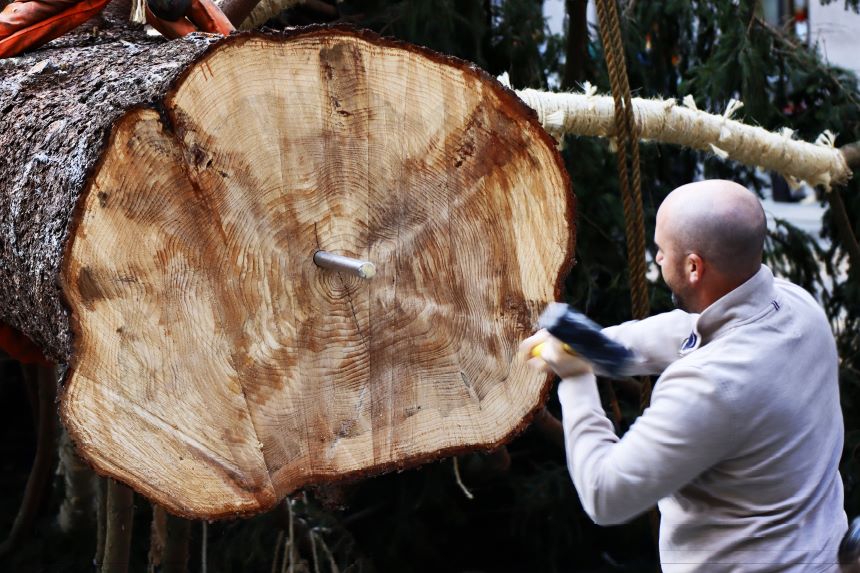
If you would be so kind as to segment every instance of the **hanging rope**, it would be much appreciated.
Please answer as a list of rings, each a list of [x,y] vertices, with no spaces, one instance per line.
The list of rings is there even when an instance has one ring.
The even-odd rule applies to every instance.
[[[646,276],[645,257],[644,217],[641,187],[638,125],[634,120],[631,95],[627,75],[624,49],[621,34],[616,0],[596,0],[600,31],[615,107],[617,159],[625,220],[633,318],[643,319],[649,314],[648,292]],[[640,411],[644,411],[650,402],[652,388],[649,377],[641,377]],[[649,512],[649,517],[652,540],[657,545],[659,526],[659,514],[653,507]],[[628,179],[627,154],[631,150],[632,186]]]
[[[625,217],[633,317],[639,319],[646,318],[649,310],[645,262],[644,217],[642,204],[639,148],[637,126],[633,114],[632,99],[628,82],[624,50],[615,0],[597,0],[596,4],[599,21],[599,28],[609,75],[616,113],[616,141],[619,178]],[[628,149],[632,158],[632,185],[628,173]]]
[[[615,108],[616,138],[616,154],[625,220],[629,275],[633,318],[642,319],[648,316],[649,310],[648,287],[646,277],[644,216],[641,189],[639,142],[638,127],[634,119],[631,94],[627,75],[626,64],[617,7],[615,0],[597,0],[596,4],[599,22],[599,28],[605,56]],[[650,380],[643,378],[640,405],[642,410],[650,404],[651,388]],[[628,149],[631,155],[632,183],[628,171]]]

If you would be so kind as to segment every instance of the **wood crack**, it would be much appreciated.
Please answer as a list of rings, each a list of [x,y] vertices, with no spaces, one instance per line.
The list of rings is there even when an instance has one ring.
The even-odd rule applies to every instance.
[[[356,329],[367,351],[370,352],[370,345],[360,326],[353,302],[350,290],[343,278],[342,273],[338,272],[338,277],[344,289],[354,321]]]
[[[212,218],[213,223],[223,241],[225,250],[229,248],[228,236],[224,228],[221,218],[209,202],[210,196],[206,194],[199,182],[192,172],[188,158],[193,157],[202,151],[196,143],[191,150],[180,135],[183,130],[177,113],[174,109],[171,117],[176,118],[175,123],[167,122],[168,128],[163,129],[166,135],[174,140],[179,150],[180,166],[194,193],[200,200],[202,207]],[[266,457],[265,446],[261,440],[261,434],[257,426],[252,408],[252,402],[248,397],[244,382],[240,377],[237,381],[253,435],[259,450],[265,472],[267,485],[272,492],[276,491],[275,485],[272,481],[272,469]],[[239,369],[232,365],[238,377]],[[164,117],[159,116],[164,127]]]

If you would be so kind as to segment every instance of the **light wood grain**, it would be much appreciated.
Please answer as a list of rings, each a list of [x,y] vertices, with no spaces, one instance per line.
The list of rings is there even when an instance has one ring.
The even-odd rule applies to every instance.
[[[116,125],[108,150],[86,194],[63,271],[64,292],[73,318],[75,357],[63,402],[63,416],[81,451],[97,468],[124,481],[176,514],[213,518],[264,510],[300,486],[405,467],[471,448],[497,446],[517,432],[546,397],[548,380],[515,357],[516,348],[547,301],[555,300],[572,256],[572,198],[560,160],[548,137],[511,93],[467,65],[356,33],[326,30],[284,40],[255,37],[221,45],[193,66],[164,102],[168,120],[152,109],[133,109]],[[321,269],[311,259],[317,248],[374,262],[378,274],[370,281]]]

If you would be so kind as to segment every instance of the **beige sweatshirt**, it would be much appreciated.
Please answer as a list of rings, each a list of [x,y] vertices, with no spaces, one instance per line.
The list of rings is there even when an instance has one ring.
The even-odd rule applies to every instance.
[[[604,333],[640,353],[643,374],[659,374],[650,405],[619,441],[603,411],[593,375],[563,380],[559,387],[566,438],[568,467],[583,506],[595,523],[608,525],[627,521],[658,503],[661,515],[659,548],[664,572],[804,572],[837,571],[836,552],[847,525],[838,465],[843,444],[843,427],[838,388],[836,348],[827,319],[813,298],[799,287],[775,278],[764,266],[754,277],[697,315],[676,311],[606,329]]]

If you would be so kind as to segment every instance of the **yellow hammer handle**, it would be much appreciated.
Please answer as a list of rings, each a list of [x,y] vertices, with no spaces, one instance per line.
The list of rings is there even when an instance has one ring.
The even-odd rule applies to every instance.
[[[532,357],[540,357],[546,342],[541,342],[533,347],[531,351]],[[565,343],[562,344],[562,349],[566,352],[575,356],[576,352],[572,347]]]

